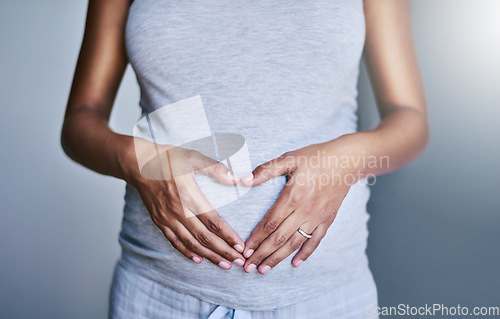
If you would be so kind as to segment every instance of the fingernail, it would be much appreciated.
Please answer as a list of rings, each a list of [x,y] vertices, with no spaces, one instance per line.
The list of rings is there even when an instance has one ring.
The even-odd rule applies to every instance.
[[[298,267],[302,264],[303,260],[300,260],[295,263],[295,267]]]
[[[233,174],[229,171],[228,170],[227,175],[229,178],[230,179],[233,181],[238,181],[238,177]]]
[[[242,253],[244,249],[243,246],[242,246],[238,244],[237,243],[234,247],[236,251],[240,252],[241,253]]]
[[[249,181],[253,180],[254,176],[253,173],[250,173],[241,179],[243,180],[241,181],[246,182],[251,182]]]
[[[192,257],[192,260],[197,263],[201,263],[202,261],[203,260],[199,257],[197,256],[193,256],[195,257]]]
[[[253,249],[251,249],[247,250],[244,254],[244,257],[247,258],[248,258],[252,255],[254,251]]]
[[[247,273],[250,273],[255,270],[256,266],[255,264],[252,264],[248,265],[246,269]]]
[[[271,268],[270,266],[266,265],[260,270],[261,275],[262,274],[264,274],[268,272]]]
[[[231,267],[231,263],[230,263],[227,261],[221,261],[218,265],[222,268],[226,270],[229,270]]]
[[[244,261],[241,259],[237,259],[233,261],[235,262],[234,263],[239,266],[242,267],[244,265]]]

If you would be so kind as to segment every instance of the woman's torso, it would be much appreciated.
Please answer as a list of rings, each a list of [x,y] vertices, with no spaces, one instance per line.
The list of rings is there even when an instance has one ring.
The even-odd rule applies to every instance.
[[[364,43],[365,30],[362,0],[276,1],[181,1],[135,0],[130,10],[126,33],[127,52],[141,89],[141,106],[143,114],[151,113],[168,104],[198,95],[202,98],[207,120],[212,132],[238,133],[245,138],[250,163],[252,168],[286,152],[356,131],[356,103],[359,62]],[[183,292],[213,303],[244,309],[266,309],[290,304],[348,282],[367,267],[365,252],[368,215],[365,207],[369,196],[368,187],[359,183],[354,185],[342,205],[337,218],[314,254],[297,269],[290,265],[293,254],[264,276],[257,273],[247,274],[238,266],[226,271],[206,261],[199,266],[176,251],[152,222],[136,190],[128,185],[120,240],[124,261],[152,279]],[[285,182],[284,176],[251,190],[216,210],[244,240],[275,201]]]

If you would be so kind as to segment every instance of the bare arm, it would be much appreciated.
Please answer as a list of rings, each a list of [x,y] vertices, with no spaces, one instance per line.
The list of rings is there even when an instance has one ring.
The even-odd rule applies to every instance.
[[[62,146],[65,151],[72,159],[97,172],[124,179],[132,174],[126,174],[123,170],[125,166],[120,164],[120,158],[124,158],[122,152],[129,150],[133,142],[132,137],[116,134],[109,128],[108,123],[115,97],[128,62],[126,55],[124,43],[124,31],[129,5],[129,0],[108,0],[104,1],[89,1],[88,11],[85,32],[68,102],[61,137]]]
[[[374,91],[381,118],[381,122],[375,130],[363,134],[371,137],[368,143],[373,146],[365,145],[375,154],[390,156],[390,167],[366,171],[366,173],[376,175],[393,171],[415,158],[426,146],[429,136],[425,95],[412,39],[410,9],[408,0],[365,0],[365,12],[367,28],[364,57]]]
[[[199,172],[209,175],[219,182],[232,185],[238,181],[229,177],[227,167],[196,152],[178,148],[168,151],[171,156],[175,156],[176,164],[183,165],[183,171],[190,172],[178,178],[166,180],[156,180],[144,178],[139,170],[134,145],[133,137],[115,133],[110,128],[108,123],[115,97],[128,62],[125,49],[124,35],[130,0],[90,0],[84,37],[67,106],[61,137],[62,145],[65,151],[72,159],[97,172],[123,179],[137,189],[155,224],[178,251],[198,263],[202,263],[204,257],[224,269],[230,269],[233,261],[241,266],[245,260],[241,254],[244,245],[243,241],[215,211],[199,189],[194,178],[194,173]],[[163,152],[159,157],[168,153]]]
[[[243,178],[242,183],[248,186],[257,186],[276,176],[287,174],[289,178],[277,201],[254,230],[246,243],[244,255],[247,259],[245,266],[245,271],[250,272],[258,266],[259,273],[264,274],[300,247],[291,264],[297,267],[313,253],[333,222],[340,206],[352,184],[364,177],[386,173],[396,170],[416,157],[424,148],[428,140],[428,127],[425,97],[412,40],[408,0],[364,0],[367,33],[364,55],[374,89],[381,118],[381,122],[375,130],[347,134],[326,143],[316,144],[297,150],[288,152],[277,158],[256,168],[253,174]],[[303,159],[317,157],[319,153],[323,156],[352,159],[348,165],[323,167],[317,168],[306,163]],[[299,227],[307,233],[312,234],[310,240],[297,231]],[[377,165],[370,165],[372,158],[388,160],[376,161]]]

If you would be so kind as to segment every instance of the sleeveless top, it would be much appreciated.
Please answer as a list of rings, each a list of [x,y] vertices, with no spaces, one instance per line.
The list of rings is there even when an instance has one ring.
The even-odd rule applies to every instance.
[[[365,39],[365,24],[362,0],[245,1],[239,0],[135,0],[130,8],[126,29],[126,50],[141,90],[140,106],[143,115],[151,114],[172,103],[176,103],[179,118],[190,118],[190,109],[176,102],[201,100],[210,132],[233,133],[244,137],[251,169],[284,153],[315,143],[325,142],[357,130],[357,83],[360,61]],[[122,262],[152,280],[205,301],[238,309],[261,310],[285,306],[308,299],[350,282],[364,272],[368,266],[366,254],[369,188],[362,180],[352,186],[338,212],[337,217],[314,253],[297,269],[290,264],[295,252],[263,276],[255,271],[249,274],[235,264],[228,272],[206,260],[201,264],[196,264],[175,250],[159,229],[155,226],[136,189],[126,185],[124,215],[119,240],[122,250]],[[244,241],[276,200],[286,181],[283,175],[250,190],[235,200],[226,201],[216,209]],[[196,131],[195,127],[183,126],[167,120],[165,130]]]

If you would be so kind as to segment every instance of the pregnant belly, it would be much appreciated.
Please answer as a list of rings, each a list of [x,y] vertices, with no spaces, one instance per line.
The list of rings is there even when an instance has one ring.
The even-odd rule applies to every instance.
[[[224,271],[209,262],[196,264],[179,253],[170,245],[161,232],[152,222],[135,189],[127,185],[125,213],[120,240],[123,250],[122,259],[144,275],[167,286],[173,287],[182,292],[211,300],[216,303],[238,301],[244,304],[250,301],[266,303],[271,296],[283,296],[285,292],[293,294],[299,293],[305,286],[307,291],[318,289],[327,290],[334,286],[339,286],[354,276],[360,268],[366,267],[366,259],[364,253],[367,235],[366,223],[368,219],[365,208],[369,193],[367,186],[354,185],[345,199],[337,218],[317,249],[301,267],[295,268],[290,264],[294,254],[289,256],[264,276],[257,273],[247,274],[239,267],[234,267],[229,271]],[[279,177],[258,187],[253,188],[240,198],[219,208],[219,212],[245,241],[256,225],[274,203],[285,182],[285,177]],[[212,299],[219,296],[224,292],[224,300]],[[241,289],[241,287],[251,287],[254,289]]]
[[[226,205],[216,208],[218,212],[241,237],[244,241],[248,238],[251,232],[272,206],[278,197],[286,182],[286,178],[283,176],[271,179],[266,183],[259,186],[245,189],[244,187],[238,188],[240,191],[236,199],[232,200],[228,197]],[[226,193],[221,192],[218,196],[225,196]]]
[[[245,242],[254,228],[272,206],[278,197],[286,182],[286,178],[282,176],[274,178],[262,185],[251,188],[224,186],[203,175],[197,175],[197,181],[203,192],[218,212]],[[122,244],[126,244],[128,249],[139,250],[135,253],[146,255],[160,253],[171,254],[173,249],[163,234],[154,224],[137,190],[131,186],[127,184],[123,222],[120,236]]]

